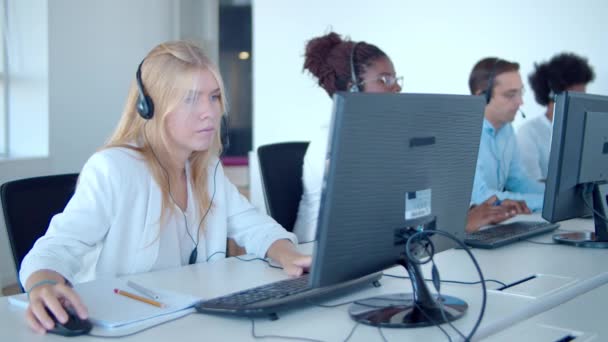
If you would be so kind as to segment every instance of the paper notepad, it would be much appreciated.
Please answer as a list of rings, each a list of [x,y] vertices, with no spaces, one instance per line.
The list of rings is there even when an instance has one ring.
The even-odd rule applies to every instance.
[[[161,297],[157,300],[165,305],[161,308],[114,293],[115,288],[138,294],[137,292],[127,286],[126,280],[118,279],[107,279],[78,284],[73,287],[87,307],[89,314],[89,319],[95,326],[106,330],[119,328],[130,332],[142,330],[152,325],[146,324],[149,320],[154,325],[180,317],[193,311],[192,307],[201,300],[200,298],[155,288],[149,284],[141,284],[155,291]],[[15,306],[27,307],[28,301],[26,294],[9,297],[9,302]],[[141,325],[141,329],[136,328]]]

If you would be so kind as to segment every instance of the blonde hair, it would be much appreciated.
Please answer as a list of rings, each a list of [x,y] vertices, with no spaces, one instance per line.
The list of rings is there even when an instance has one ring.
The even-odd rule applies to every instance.
[[[147,95],[152,99],[154,106],[154,116],[147,121],[136,110],[139,94],[135,79],[131,84],[123,114],[113,134],[102,148],[121,147],[137,151],[142,155],[162,193],[162,208],[159,219],[161,223],[165,215],[173,208],[168,175],[166,171],[155,153],[161,149],[168,151],[166,124],[167,113],[171,112],[183,98],[192,84],[192,75],[201,70],[208,70],[219,84],[222,114],[226,112],[225,91],[223,81],[217,66],[209,59],[200,47],[193,43],[184,41],[164,42],[152,49],[144,59],[141,68],[141,79]],[[207,168],[212,158],[219,156],[221,149],[220,132],[219,128],[208,150],[193,152],[189,158],[191,171],[191,185],[198,204],[198,209],[201,219],[211,204],[208,193],[207,182],[208,177]],[[145,134],[146,125],[151,134]]]

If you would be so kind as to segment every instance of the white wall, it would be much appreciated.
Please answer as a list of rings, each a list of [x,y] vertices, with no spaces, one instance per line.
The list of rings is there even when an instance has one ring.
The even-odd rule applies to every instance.
[[[284,1],[254,0],[253,8],[254,148],[267,143],[290,140],[307,140],[311,131],[315,131],[330,115],[331,101],[324,91],[319,88],[312,77],[302,71],[304,47],[307,41],[332,29],[357,41],[363,40],[378,46],[390,56],[398,73],[405,77],[404,92],[420,92],[468,94],[468,74],[478,60],[487,56],[497,56],[520,63],[522,76],[527,88],[527,76],[532,70],[534,62],[543,61],[562,51],[571,51],[588,57],[596,72],[596,81],[587,88],[590,93],[608,94],[608,3],[604,0],[590,0],[575,2],[568,0],[515,0],[509,1],[463,0],[456,1],[442,0],[413,1],[409,0],[334,0]],[[541,114],[543,109],[534,102],[532,91],[528,89],[524,97],[523,111],[530,117]],[[251,167],[252,201],[263,208],[257,168]],[[514,125],[519,125],[522,119],[518,117]]]
[[[93,1],[53,0],[48,2],[48,87],[49,157],[40,159],[0,161],[0,183],[17,178],[67,172],[78,172],[88,157],[102,145],[114,128],[121,114],[126,98],[127,90],[134,76],[138,63],[151,48],[160,42],[177,38],[176,25],[176,2],[169,0],[115,0]],[[15,282],[16,277],[3,220],[0,224],[0,287]],[[46,99],[34,98],[30,100],[46,103]]]
[[[160,42],[175,38],[172,13],[175,9],[171,0],[87,1],[55,0],[49,2],[49,75],[50,149],[53,172],[77,172],[89,156],[104,143],[115,127],[121,115],[126,100],[127,90],[133,80],[137,66],[148,51]]]

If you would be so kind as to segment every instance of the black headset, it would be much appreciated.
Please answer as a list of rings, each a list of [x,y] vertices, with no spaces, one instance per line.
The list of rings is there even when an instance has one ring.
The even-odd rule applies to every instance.
[[[493,64],[492,68],[488,77],[488,82],[486,90],[482,92],[485,96],[486,104],[489,104],[491,100],[493,93],[493,89],[497,72],[497,67],[499,63],[499,62],[503,61],[502,59],[498,58],[496,58]],[[521,114],[522,118],[526,119],[526,115],[520,107],[518,110]]]
[[[482,93],[485,95],[486,104],[489,104],[491,100],[493,93],[493,89],[498,65],[501,60],[500,58],[496,58],[491,69],[490,73],[488,77],[488,82],[486,90]]]
[[[152,118],[154,114],[154,104],[151,98],[147,94],[145,90],[141,76],[141,68],[145,59],[139,64],[136,74],[136,82],[139,92],[136,107],[138,113],[143,119],[148,120]]]
[[[358,42],[353,45],[353,46],[351,50],[350,57],[351,82],[352,84],[350,88],[349,89],[350,92],[360,92],[361,90],[358,84],[358,83],[355,71],[355,64],[354,60],[355,56],[355,51],[358,44],[361,44]]]
[[[154,115],[154,104],[152,98],[147,94],[142,80],[141,69],[145,59],[139,64],[136,74],[136,82],[138,89],[138,97],[136,106],[136,110],[143,119],[148,120],[152,119]],[[221,115],[220,136],[222,147],[222,154],[225,154],[230,145],[229,132],[229,125],[226,113]]]
[[[136,81],[139,93],[136,107],[137,111],[142,118],[149,121],[154,115],[154,105],[151,97],[147,95],[141,76],[141,68],[145,58],[139,65],[136,74]],[[182,212],[184,219],[186,231],[194,243],[194,247],[188,259],[188,264],[192,264],[196,263],[198,252],[200,226],[206,217],[213,203],[216,191],[216,176],[218,167],[220,163],[220,159],[216,163],[213,177],[214,181],[213,191],[209,206],[199,223],[197,230],[197,237],[196,242],[190,234],[185,214]],[[222,114],[221,121],[220,133],[222,148],[222,155],[226,152],[229,147],[228,121],[225,114]],[[167,176],[167,172],[152,148],[152,153]],[[169,182],[169,194],[174,203],[176,203],[171,192]],[[146,132],[144,128],[144,136],[147,140]]]

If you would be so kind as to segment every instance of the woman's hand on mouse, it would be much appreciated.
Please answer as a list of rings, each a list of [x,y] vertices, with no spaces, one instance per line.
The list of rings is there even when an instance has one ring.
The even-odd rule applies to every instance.
[[[26,311],[26,319],[30,327],[35,331],[39,333],[44,333],[54,327],[54,319],[49,314],[54,315],[59,323],[65,324],[68,320],[68,314],[65,309],[67,307],[72,307],[81,319],[86,319],[88,315],[87,309],[76,292],[72,289],[58,273],[52,271],[42,270],[34,273],[27,282],[28,287],[29,305]]]

